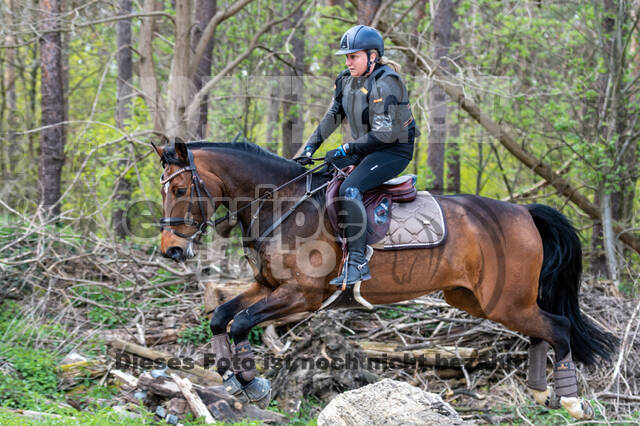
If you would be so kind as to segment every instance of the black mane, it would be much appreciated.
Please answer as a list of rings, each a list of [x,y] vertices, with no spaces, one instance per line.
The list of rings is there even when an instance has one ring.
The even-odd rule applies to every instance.
[[[245,153],[261,160],[268,164],[284,168],[283,172],[287,174],[302,174],[306,169],[297,163],[279,156],[255,144],[246,142],[214,142],[198,141],[196,142],[190,142],[186,144],[189,150],[197,150],[199,149],[213,151],[221,149]],[[163,163],[179,165],[183,165],[182,161],[178,158],[175,149],[173,145],[167,145],[164,150],[162,159]]]

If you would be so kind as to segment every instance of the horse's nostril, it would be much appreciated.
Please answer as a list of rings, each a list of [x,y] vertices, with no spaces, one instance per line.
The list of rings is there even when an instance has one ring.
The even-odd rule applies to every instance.
[[[182,248],[177,246],[171,246],[173,247],[169,247],[163,255],[168,258],[178,261],[183,259],[184,257],[184,252]]]

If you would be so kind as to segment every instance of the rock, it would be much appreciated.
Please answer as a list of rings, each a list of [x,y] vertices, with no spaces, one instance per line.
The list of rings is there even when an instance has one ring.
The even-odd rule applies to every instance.
[[[425,425],[429,424],[446,425],[472,425],[473,423],[463,421],[459,414],[437,394],[427,392],[406,383],[387,379],[338,395],[323,409],[318,418],[318,426],[348,426],[365,425],[369,426],[384,425]]]

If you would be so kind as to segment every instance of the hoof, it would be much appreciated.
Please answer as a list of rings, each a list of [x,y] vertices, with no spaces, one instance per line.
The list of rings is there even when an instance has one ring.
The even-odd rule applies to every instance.
[[[243,388],[243,390],[246,395],[251,403],[263,409],[267,407],[271,400],[271,385],[269,380],[260,377],[256,377]]]
[[[571,416],[579,420],[589,420],[593,419],[594,413],[593,409],[588,401],[578,397],[561,397],[560,400],[561,405],[566,409]]]
[[[543,405],[548,408],[553,409],[557,409],[561,407],[560,400],[554,391],[552,387],[547,387],[547,389],[543,391],[537,390],[529,387],[529,390],[533,396],[534,400],[539,404]]]
[[[237,398],[240,402],[253,404],[263,409],[267,407],[271,400],[271,385],[269,380],[263,378],[257,377],[243,387],[234,374],[232,376],[224,380],[224,387],[227,392]]]
[[[248,397],[244,392],[242,387],[235,374],[224,380],[223,384],[226,391],[230,394],[235,397],[243,403],[245,403],[249,401]]]

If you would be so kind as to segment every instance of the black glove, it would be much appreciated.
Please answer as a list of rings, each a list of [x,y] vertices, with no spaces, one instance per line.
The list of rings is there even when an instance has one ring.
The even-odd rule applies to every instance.
[[[313,163],[313,161],[312,157],[315,150],[311,147],[310,146],[306,146],[301,156],[292,159],[302,165],[308,165]]]
[[[336,149],[331,150],[326,153],[325,158],[325,162],[331,164],[344,157],[348,154],[342,145]]]

